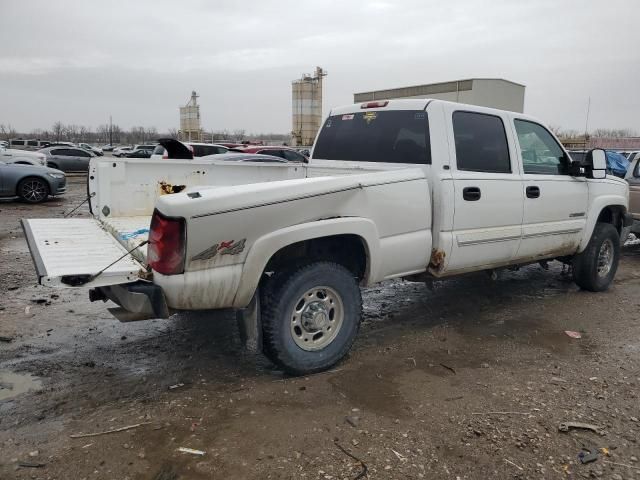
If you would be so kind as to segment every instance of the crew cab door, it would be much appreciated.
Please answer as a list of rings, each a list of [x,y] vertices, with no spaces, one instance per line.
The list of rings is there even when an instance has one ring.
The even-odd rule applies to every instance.
[[[520,243],[522,227],[523,189],[513,138],[507,134],[508,116],[469,107],[469,110],[461,110],[455,104],[445,108],[445,114],[450,120],[450,157],[456,160],[451,162],[452,177],[454,185],[454,210],[452,248],[446,271],[476,270],[508,263],[514,258]]]
[[[569,158],[555,138],[544,126],[529,120],[514,118],[513,125],[518,146],[518,157],[522,160],[524,196],[523,237],[517,255],[517,259],[526,260],[574,253],[578,248],[586,222],[586,214],[588,202],[588,185],[584,177],[572,177],[568,174]]]

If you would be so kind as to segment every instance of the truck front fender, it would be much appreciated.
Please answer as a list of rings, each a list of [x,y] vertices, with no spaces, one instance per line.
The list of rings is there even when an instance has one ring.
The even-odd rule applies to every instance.
[[[627,211],[627,200],[624,196],[618,195],[604,195],[596,197],[590,207],[587,217],[586,222],[578,252],[581,252],[585,250],[590,240],[599,217],[602,212],[607,208],[612,208],[619,209],[621,214],[621,221],[623,220],[623,216]]]
[[[374,222],[366,218],[354,217],[340,217],[299,224],[271,232],[257,239],[250,248],[245,261],[236,295],[232,306],[238,308],[244,308],[249,304],[258,286],[267,263],[281,249],[295,243],[325,237],[348,234],[357,236],[362,239],[367,255],[367,266],[363,283],[368,284],[373,280],[377,278],[380,265],[380,257],[378,253],[380,247],[378,231]]]

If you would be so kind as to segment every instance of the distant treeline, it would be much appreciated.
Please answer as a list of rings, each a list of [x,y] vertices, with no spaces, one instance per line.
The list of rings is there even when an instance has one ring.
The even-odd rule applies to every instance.
[[[156,127],[149,127],[137,126],[126,130],[115,124],[111,125],[107,124],[100,125],[94,130],[90,127],[72,124],[65,125],[61,122],[55,122],[50,129],[35,129],[29,132],[19,132],[10,125],[0,124],[0,139],[5,140],[18,138],[29,139],[36,139],[54,141],[83,142],[93,144],[107,144],[111,142],[115,144],[137,144],[144,143],[165,137],[178,138],[180,133],[176,128],[160,133]],[[243,141],[244,140],[261,141],[265,143],[288,143],[291,135],[285,134],[265,133],[255,134],[246,134],[245,130],[236,130],[202,131],[200,141],[211,142],[223,140]]]

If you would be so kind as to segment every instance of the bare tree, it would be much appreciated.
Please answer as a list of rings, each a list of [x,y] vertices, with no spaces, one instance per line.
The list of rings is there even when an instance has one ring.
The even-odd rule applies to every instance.
[[[60,141],[65,129],[64,125],[59,121],[58,121],[53,124],[52,129],[52,134],[54,135],[56,142]]]
[[[129,139],[130,143],[144,143],[145,139],[145,134],[146,132],[144,127],[140,126],[136,127],[132,127],[130,131]]]
[[[77,141],[79,134],[79,127],[74,124],[70,124],[65,127],[64,132],[65,138],[66,136],[67,141],[73,142]]]
[[[633,137],[638,136],[637,132],[633,130],[628,128],[620,129],[612,129],[600,128],[595,130],[590,134],[594,137],[603,137],[616,138]]]
[[[156,127],[148,127],[145,132],[146,136],[146,141],[156,140],[158,137],[158,132]]]
[[[30,132],[30,136],[36,138],[36,139],[40,139],[45,138],[44,133],[45,132],[41,129],[37,128],[35,129],[34,129]]]
[[[102,124],[97,127],[96,131],[97,135],[97,139],[100,143],[101,142],[107,143],[109,140],[109,125],[107,124]]]
[[[553,125],[549,125],[549,128],[553,134],[554,134],[558,137],[561,137],[563,134],[563,129],[562,127],[558,125],[552,124]]]
[[[170,138],[177,139],[178,137],[178,129],[174,128],[170,128],[168,131],[168,135]]]
[[[90,127],[87,127],[83,125],[79,127],[79,131],[80,141],[84,142],[88,142],[93,140],[91,138],[92,136],[92,132]]]
[[[246,133],[244,129],[237,129],[233,131],[233,136],[235,140],[240,141],[244,140],[245,136],[245,132]]]

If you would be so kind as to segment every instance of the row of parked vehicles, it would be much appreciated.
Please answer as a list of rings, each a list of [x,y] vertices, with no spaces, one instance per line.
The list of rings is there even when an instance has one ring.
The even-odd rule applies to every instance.
[[[82,143],[76,145],[69,142],[63,142],[52,144],[37,150],[32,149],[43,145],[40,141],[22,141],[17,145],[0,142],[0,197],[17,197],[29,203],[37,203],[43,201],[50,195],[62,195],[66,188],[66,172],[86,172],[92,159],[103,155],[102,149]],[[294,149],[284,146],[245,145],[236,143],[212,144],[189,142],[184,143],[173,139],[161,139],[158,144],[144,144],[114,148],[111,155],[122,158],[162,160],[163,159],[190,159],[207,157],[215,155],[218,160],[238,162],[281,163],[303,163],[307,161],[307,157]],[[23,148],[9,148],[15,146]]]

